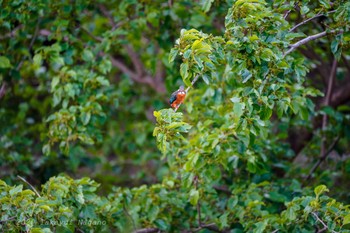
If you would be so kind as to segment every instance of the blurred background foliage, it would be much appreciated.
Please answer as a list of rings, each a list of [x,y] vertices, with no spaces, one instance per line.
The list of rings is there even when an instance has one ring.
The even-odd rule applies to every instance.
[[[324,227],[316,217],[319,213],[330,223],[325,230],[344,231],[349,228],[350,217],[348,213],[350,161],[350,65],[349,40],[350,3],[346,1],[265,1],[260,0],[146,1],[121,0],[113,1],[20,1],[0,1],[0,153],[0,178],[7,183],[2,183],[3,221],[12,216],[34,216],[34,223],[7,229],[28,231],[48,219],[64,220],[80,216],[107,221],[109,225],[95,231],[108,231],[108,226],[115,230],[128,232],[143,227],[151,227],[165,231],[176,231],[183,229],[212,230],[233,229],[240,231],[271,232],[278,228],[281,232],[308,232],[321,231]],[[196,74],[200,77],[190,90],[178,114],[169,109],[168,98],[181,85],[191,86]],[[35,194],[23,191],[19,185],[18,174],[39,189],[43,197],[34,199]],[[324,34],[300,46],[295,43],[320,32]],[[18,204],[22,199],[37,209],[30,211]],[[197,217],[216,226],[206,226],[197,221]],[[332,198],[323,195],[327,189],[319,184],[325,184]],[[17,211],[11,213],[6,206],[16,206]],[[59,191],[51,194],[51,184]],[[202,209],[202,217],[198,212],[199,201]],[[46,220],[45,211],[53,213]],[[49,195],[59,200],[53,203]],[[68,229],[54,229],[63,232]]]

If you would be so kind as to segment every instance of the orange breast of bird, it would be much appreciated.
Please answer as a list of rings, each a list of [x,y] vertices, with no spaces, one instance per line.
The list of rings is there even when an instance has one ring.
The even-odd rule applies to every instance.
[[[186,94],[185,92],[180,92],[176,95],[176,99],[171,105],[172,108],[175,108],[183,102],[185,98]]]

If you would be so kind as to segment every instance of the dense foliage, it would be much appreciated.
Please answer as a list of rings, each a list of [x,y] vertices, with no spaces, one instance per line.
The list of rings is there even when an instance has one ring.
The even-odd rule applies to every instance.
[[[49,1],[0,1],[0,52],[0,175],[0,230],[6,232],[197,232],[350,232],[349,187],[350,155],[350,81],[349,49],[350,39],[350,1],[315,1],[214,0],[192,1]],[[186,99],[177,111],[168,107],[167,99],[182,83],[188,88]]]

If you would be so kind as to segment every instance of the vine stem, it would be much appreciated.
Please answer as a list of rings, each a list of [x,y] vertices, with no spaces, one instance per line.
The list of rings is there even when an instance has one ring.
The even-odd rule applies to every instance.
[[[33,187],[35,186],[33,186],[26,180],[22,177],[18,175],[17,176],[18,178],[31,187],[31,189],[35,192],[38,197],[42,197],[41,196],[38,191]]]

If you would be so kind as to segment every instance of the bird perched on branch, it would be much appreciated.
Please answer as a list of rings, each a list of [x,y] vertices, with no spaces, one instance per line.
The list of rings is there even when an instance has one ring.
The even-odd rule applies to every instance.
[[[180,88],[171,95],[169,102],[172,108],[176,111],[178,107],[182,104],[184,100],[186,95],[186,90],[185,92],[184,86],[180,86]]]

